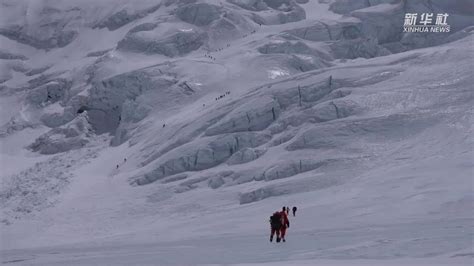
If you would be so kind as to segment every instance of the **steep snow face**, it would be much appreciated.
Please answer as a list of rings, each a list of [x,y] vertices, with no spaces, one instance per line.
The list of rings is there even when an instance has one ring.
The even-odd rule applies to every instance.
[[[178,28],[177,25],[172,27],[168,24],[159,25],[155,24],[142,24],[130,30],[130,31],[124,39],[119,42],[117,48],[121,50],[150,54],[160,54],[171,57],[181,56],[195,50],[199,49],[205,42],[208,37],[206,33],[194,28]],[[163,33],[163,28],[167,30]],[[169,28],[176,28],[173,30]],[[181,26],[186,27],[186,25]]]
[[[473,248],[469,235],[461,232],[473,220],[468,210],[472,203],[472,104],[473,20],[470,1],[326,0],[242,0],[90,1],[6,1],[1,4],[5,15],[0,20],[0,132],[2,185],[0,189],[2,249],[76,242],[104,241],[140,243],[173,240],[178,245],[187,238],[218,234],[217,239],[205,242],[210,248],[231,239],[245,246],[248,242],[224,236],[238,219],[234,234],[245,234],[256,240],[271,212],[288,204],[301,206],[306,216],[294,230],[309,247],[316,243],[309,236],[321,227],[335,233],[339,228],[352,228],[350,240],[333,241],[330,235],[320,253],[292,247],[287,255],[299,259],[394,258],[394,253],[379,256],[387,239],[396,238],[388,249],[398,250],[402,257],[426,257]],[[406,12],[449,13],[450,33],[403,33],[403,19]],[[391,236],[370,235],[384,240],[367,243],[364,228],[377,223]],[[416,241],[399,232],[417,232],[426,242],[427,249],[402,250],[401,245],[416,246]],[[270,257],[252,253],[251,260],[202,260],[207,263],[273,261]],[[417,231],[423,223],[429,224],[431,232],[442,231],[438,238]],[[443,231],[450,223],[460,226],[452,232]],[[204,220],[196,226],[191,220],[197,217]]]

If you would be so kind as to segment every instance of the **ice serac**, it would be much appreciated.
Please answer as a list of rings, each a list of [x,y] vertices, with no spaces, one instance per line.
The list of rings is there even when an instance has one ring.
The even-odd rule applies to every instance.
[[[324,21],[319,21],[311,25],[304,27],[291,29],[284,32],[285,34],[289,34],[302,39],[310,41],[322,42],[323,41],[334,41],[344,39],[355,39],[363,36],[361,29],[361,24],[358,22],[346,22]]]
[[[355,10],[362,9],[367,7],[374,6],[381,4],[386,4],[384,3],[390,4],[399,3],[403,1],[401,0],[366,0],[362,1],[340,0],[336,0],[332,2],[331,1],[329,10],[330,10],[336,13],[343,14],[347,14]],[[322,0],[318,1],[322,2]]]
[[[43,154],[53,154],[72,150],[82,148],[89,142],[89,137],[93,136],[93,131],[88,121],[87,113],[83,113],[67,124],[63,126],[54,128],[37,139],[28,147],[33,151]]]
[[[301,173],[316,169],[326,164],[327,162],[316,161],[309,159],[301,159],[303,160],[294,161],[290,160],[286,160],[277,165],[272,166],[269,168],[264,170],[261,177],[258,179],[268,181],[285,178]]]
[[[186,5],[178,8],[176,12],[177,17],[185,22],[199,26],[203,26],[208,25],[212,22],[220,17],[221,11],[219,7],[215,5],[204,3],[194,3],[192,4]]]
[[[272,197],[279,197],[290,194],[297,193],[320,190],[342,184],[351,178],[346,176],[342,177],[334,174],[328,174],[322,175],[315,173],[310,177],[307,177],[284,181],[272,184],[270,181],[262,187],[243,192],[239,194],[239,204],[247,204],[263,200]],[[287,188],[291,186],[291,191]]]
[[[259,1],[251,1],[236,0],[232,1],[229,1],[242,8],[253,11],[252,14],[252,20],[259,24],[269,25],[273,25],[284,24],[304,20],[306,16],[305,10],[298,5],[298,3],[292,0],[285,0],[269,1],[265,0]]]
[[[213,137],[206,138],[183,145],[167,153],[157,160],[155,164],[154,169],[144,174],[133,179],[132,183],[139,185],[147,184],[171,175],[177,174],[182,172],[204,170],[218,165],[224,162],[235,153],[244,148],[253,147],[257,147],[269,141],[271,136],[265,134],[253,132],[242,132],[244,133],[229,134]]]
[[[353,11],[351,15],[361,20],[362,24],[361,28],[365,36],[375,37],[378,43],[381,44],[399,41],[401,38],[403,29],[402,24],[405,12],[402,4],[385,4],[381,5],[375,6],[359,10]]]
[[[206,131],[206,135],[210,136],[227,133],[250,131],[257,131],[262,130],[269,126],[272,122],[276,120],[280,113],[280,105],[276,100],[268,96],[263,97],[259,97],[255,99],[251,99],[248,103],[242,105],[235,109],[215,125],[211,127]]]
[[[21,1],[6,4],[11,8],[9,12],[2,12],[2,16],[7,22],[0,26],[0,35],[19,43],[41,49],[48,50],[56,48],[61,48],[66,46],[76,39],[79,33],[77,30],[76,25],[82,18],[75,16],[79,13],[78,10],[71,10],[67,11],[60,8],[54,8],[47,4],[43,5],[40,3],[28,3]],[[35,21],[31,21],[33,18]]]
[[[282,42],[275,42],[266,44],[258,48],[258,51],[263,54],[277,53],[290,54],[311,54],[315,53],[312,49],[308,47],[305,43],[301,42],[296,42],[284,41]]]
[[[331,49],[334,57],[337,58],[351,59],[360,58],[370,58],[382,56],[390,54],[389,50],[383,47],[378,44],[377,39],[370,39],[359,38],[359,39],[337,42],[331,45]]]
[[[449,25],[450,31],[448,32],[404,33],[400,41],[400,42],[405,50],[409,50],[432,46],[438,45],[449,40],[451,33],[458,32],[468,27],[473,25],[472,15],[474,12],[474,7],[473,3],[465,0],[447,1],[429,1],[425,0],[423,1],[406,1],[404,8],[407,12],[421,12],[437,14],[447,14],[448,16],[446,22]],[[437,18],[433,17],[433,21]]]
[[[90,118],[90,122],[98,135],[105,132],[112,133],[115,131],[123,119],[128,122],[138,121],[142,119],[147,112],[147,105],[138,106],[139,97],[147,93],[160,91],[165,95],[169,94],[171,86],[178,82],[174,77],[160,71],[161,66],[157,66],[122,74],[94,83],[89,92],[89,95],[83,105],[77,107],[77,111],[87,110]],[[133,109],[137,113],[130,114]]]
[[[51,104],[61,100],[66,101],[66,96],[71,86],[71,81],[63,79],[58,79],[49,82],[34,89],[30,91],[27,96],[27,100],[32,104],[39,106],[42,105]]]
[[[8,52],[9,51],[0,50],[0,59],[11,60],[25,60],[29,59],[25,56],[20,54],[16,54]]]
[[[444,42],[450,34],[446,32],[438,33],[417,33],[403,32],[403,21],[405,13],[417,13],[448,14],[449,20],[450,32],[455,32],[472,25],[472,16],[467,15],[466,10],[473,10],[474,8],[471,4],[464,0],[454,1],[449,4],[444,1],[428,1],[430,0],[417,1],[383,0],[377,1],[356,1],[338,0],[330,3],[330,9],[337,13],[345,14],[356,18],[361,21],[359,28],[361,32],[361,36],[370,41],[363,44],[367,52],[362,52],[361,57],[366,57],[371,54],[377,56],[382,56],[387,54],[387,50],[393,53],[437,45]],[[344,45],[337,48],[338,49],[347,50]],[[466,8],[464,11],[460,10],[460,5]],[[361,48],[361,42],[354,44]],[[387,49],[384,51],[382,47],[379,47],[374,44],[380,45]],[[349,52],[359,58],[357,53]],[[337,55],[342,53],[336,51]]]
[[[267,151],[265,150],[249,148],[245,148],[238,151],[230,157],[227,161],[229,165],[237,164],[241,164],[249,162],[255,160],[261,156]]]
[[[242,8],[253,11],[260,11],[268,9],[268,7],[266,3],[262,0],[228,0],[229,2],[234,4]]]
[[[59,29],[51,34],[45,35],[37,34],[39,35],[30,35],[24,32],[22,26],[13,26],[8,28],[0,28],[0,35],[23,44],[29,45],[36,48],[41,49],[50,49],[58,47],[64,47],[70,43],[76,38],[78,33],[72,30],[63,30]]]
[[[129,23],[144,17],[154,12],[160,8],[160,4],[153,6],[149,7],[142,10],[131,10],[123,9],[111,15],[96,25],[96,27],[101,28],[105,28],[112,31],[117,29]]]
[[[281,107],[285,109],[291,106],[298,105],[314,105],[318,103],[318,102],[340,86],[338,81],[330,76],[329,79],[324,79],[315,81],[309,84],[301,85],[297,85],[299,86],[275,90],[272,94],[278,102]]]
[[[150,28],[144,28],[136,29],[128,33],[125,38],[120,41],[117,46],[117,49],[127,51],[148,54],[161,54],[170,57],[181,56],[198,49],[207,42],[208,36],[206,33],[196,28],[186,29],[179,29],[163,34],[158,30],[150,29],[154,26],[150,26]]]
[[[388,50],[379,45],[378,33],[369,27],[380,27],[380,22],[367,22],[368,27],[364,22],[351,22],[347,21],[343,22],[327,21],[325,22],[318,22],[311,26],[293,29],[285,31],[283,37],[289,38],[291,36],[314,42],[327,42],[330,48],[330,55],[335,58],[343,58],[352,59],[361,57],[368,58],[376,57],[391,54]],[[387,29],[393,25],[386,25]],[[385,33],[387,31],[380,31]]]
[[[240,15],[234,12],[230,11],[226,11],[227,13],[220,18],[214,21],[208,26],[209,28],[207,32],[209,36],[209,43],[212,43],[213,40],[217,43],[221,43],[223,39],[224,40],[228,40],[235,39],[241,34],[240,28],[249,28],[251,27],[246,19]]]
[[[209,187],[213,188],[211,189],[216,189],[222,186],[225,182],[222,177],[218,176],[216,177],[214,177],[210,179],[208,183]]]
[[[317,104],[312,107],[305,108],[305,110],[298,114],[290,113],[281,116],[281,118],[278,122],[274,127],[270,129],[273,132],[279,132],[290,127],[298,127],[304,124],[313,124],[327,122],[333,120],[340,119],[354,115],[358,113],[361,109],[358,104],[352,101],[348,100],[329,100]]]
[[[429,116],[424,117],[420,115],[413,118],[407,115],[399,114],[382,117],[376,117],[352,121],[348,123],[334,123],[318,124],[304,131],[289,144],[286,148],[287,150],[310,149],[326,150],[335,148],[340,149],[344,149],[348,148],[353,151],[369,147],[378,143],[390,143],[399,141],[408,136],[413,136],[422,132],[427,128],[434,125],[437,121]]]

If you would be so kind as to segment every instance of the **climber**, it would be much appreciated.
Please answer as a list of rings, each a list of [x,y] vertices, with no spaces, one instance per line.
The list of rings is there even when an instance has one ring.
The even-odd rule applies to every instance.
[[[286,229],[290,227],[290,225],[288,217],[286,211],[286,207],[283,207],[281,213],[280,211],[281,217],[281,221],[280,236],[282,241],[284,242],[286,241],[285,239]]]
[[[295,205],[292,209],[293,215],[294,217],[297,210],[297,207]]]
[[[278,212],[273,213],[273,214],[270,218],[269,223],[270,221],[271,231],[270,242],[274,241],[273,240],[273,237],[276,233],[276,242],[280,242],[281,238],[280,237],[280,231],[282,224],[282,220],[281,213],[277,211]]]

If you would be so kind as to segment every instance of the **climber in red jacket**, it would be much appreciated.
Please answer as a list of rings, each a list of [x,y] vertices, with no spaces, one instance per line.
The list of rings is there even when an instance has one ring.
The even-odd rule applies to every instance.
[[[280,211],[282,221],[282,225],[280,229],[280,236],[282,241],[284,242],[286,241],[285,239],[286,229],[290,227],[290,225],[288,217],[286,210],[286,207],[283,207],[281,213]]]

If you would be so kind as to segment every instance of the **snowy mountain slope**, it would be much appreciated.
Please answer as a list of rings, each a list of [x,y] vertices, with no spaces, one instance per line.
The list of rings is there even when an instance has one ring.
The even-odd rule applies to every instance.
[[[130,2],[4,1],[0,31],[2,59],[1,116],[1,170],[2,249],[36,247],[28,250],[7,251],[3,256],[43,264],[69,264],[76,251],[88,254],[76,264],[117,263],[105,250],[127,250],[123,264],[138,262],[144,244],[165,252],[142,263],[158,258],[162,264],[240,263],[326,259],[381,259],[438,257],[440,262],[453,256],[468,264],[471,255],[459,255],[472,248],[472,102],[472,15],[468,1],[376,1],[231,1],[148,1]],[[280,254],[267,243],[267,216],[278,207],[296,204],[301,211],[290,230],[288,250]],[[402,34],[404,12],[450,12],[451,34]],[[192,248],[187,259],[178,254],[184,245]],[[215,247],[224,255],[217,258],[206,254]],[[95,260],[90,249],[103,254]],[[43,248],[52,244],[71,246]]]

